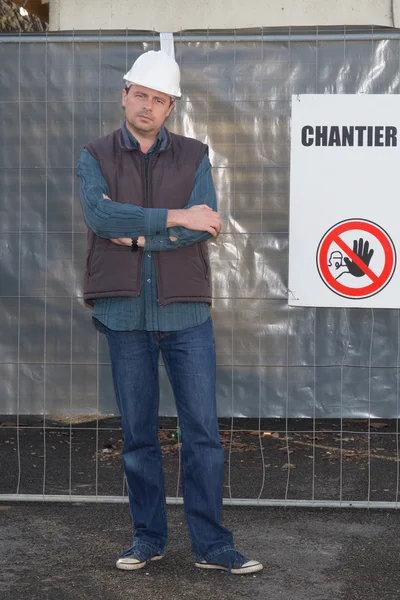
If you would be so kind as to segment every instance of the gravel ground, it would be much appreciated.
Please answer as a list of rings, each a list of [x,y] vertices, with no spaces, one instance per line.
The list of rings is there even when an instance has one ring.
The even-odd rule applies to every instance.
[[[287,600],[398,600],[400,593],[400,577],[397,566],[400,544],[398,531],[400,515],[396,512],[353,510],[225,508],[225,524],[234,530],[237,547],[248,555],[264,562],[264,571],[255,575],[228,577],[225,573],[199,570],[194,567],[182,507],[169,507],[170,540],[165,558],[140,571],[126,572],[117,570],[114,565],[119,551],[130,542],[131,529],[127,505],[86,504],[15,503],[10,505],[0,504],[0,553],[2,565],[0,577],[0,594],[13,600],[125,600],[130,597],[145,600],[177,600],[183,598],[198,600],[213,598],[221,600],[262,600],[280,598]]]
[[[261,574],[228,577],[225,573],[198,570],[194,567],[182,506],[169,506],[170,539],[166,558],[138,572],[117,571],[115,561],[119,552],[131,543],[131,526],[127,504],[0,503],[0,596],[16,600],[161,600],[217,598],[221,600],[273,600],[396,600],[400,597],[400,579],[398,561],[400,547],[399,524],[400,515],[397,511],[260,508],[227,507],[224,512],[225,524],[234,530],[237,548],[250,557],[260,559],[266,567]],[[225,496],[234,498],[299,499],[346,500],[397,500],[399,495],[398,424],[394,421],[371,423],[367,421],[290,421],[237,419],[220,421],[221,439],[226,451]],[[86,418],[47,417],[45,423],[34,417],[20,417],[18,430],[15,417],[0,417],[0,493],[19,493],[45,494],[122,495],[123,477],[120,458],[121,434],[118,418],[102,418],[99,422]],[[168,496],[181,494],[179,483],[180,443],[172,434],[176,428],[175,419],[162,419],[160,432]]]

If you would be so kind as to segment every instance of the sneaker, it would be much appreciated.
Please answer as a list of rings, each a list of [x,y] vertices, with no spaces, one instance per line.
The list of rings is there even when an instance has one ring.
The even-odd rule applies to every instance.
[[[217,569],[226,571],[230,574],[239,575],[254,573],[262,570],[263,566],[260,562],[248,559],[237,551],[233,549],[229,549],[216,556],[209,561],[194,562],[196,567],[204,569]]]
[[[124,570],[136,570],[145,567],[148,562],[162,559],[164,555],[156,551],[150,546],[142,542],[135,542],[132,547],[129,548],[122,552],[116,563],[116,568]]]

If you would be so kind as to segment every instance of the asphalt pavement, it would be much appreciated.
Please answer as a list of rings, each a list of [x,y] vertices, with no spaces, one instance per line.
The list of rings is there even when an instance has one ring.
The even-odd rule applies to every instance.
[[[196,600],[215,598],[219,600],[338,600],[398,600],[400,596],[399,554],[400,548],[400,513],[392,511],[334,509],[260,508],[225,507],[224,524],[233,529],[238,550],[264,563],[264,571],[255,575],[229,576],[222,572],[198,570],[194,566],[182,506],[168,507],[170,539],[165,558],[139,571],[127,572],[116,570],[115,563],[118,553],[131,542],[131,525],[127,505],[100,504],[22,503],[0,504],[0,596],[14,600],[176,600],[184,598]]]

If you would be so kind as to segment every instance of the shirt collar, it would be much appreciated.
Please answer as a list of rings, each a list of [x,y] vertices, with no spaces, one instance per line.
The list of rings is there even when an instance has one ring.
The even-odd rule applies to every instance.
[[[139,143],[129,130],[126,125],[126,121],[124,121],[121,126],[124,143],[127,149],[140,148]],[[147,153],[152,153],[159,147],[162,151],[166,145],[167,141],[167,135],[164,126],[162,126],[153,145]]]

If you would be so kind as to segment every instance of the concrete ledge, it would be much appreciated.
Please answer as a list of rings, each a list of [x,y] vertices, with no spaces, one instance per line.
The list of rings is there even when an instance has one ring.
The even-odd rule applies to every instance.
[[[167,31],[179,31],[185,29],[227,29],[265,26],[270,27],[301,26],[352,25],[373,24],[379,26],[395,26],[396,19],[400,18],[400,0],[358,0],[321,0],[317,3],[313,0],[265,0],[248,0],[245,5],[240,0],[222,0],[218,3],[213,0],[193,0],[189,3],[182,4],[181,0],[166,0],[161,3],[157,0],[149,0],[145,3],[134,0],[53,0],[50,4],[50,30],[60,30],[77,29],[82,30],[105,29],[113,30],[120,29]]]

